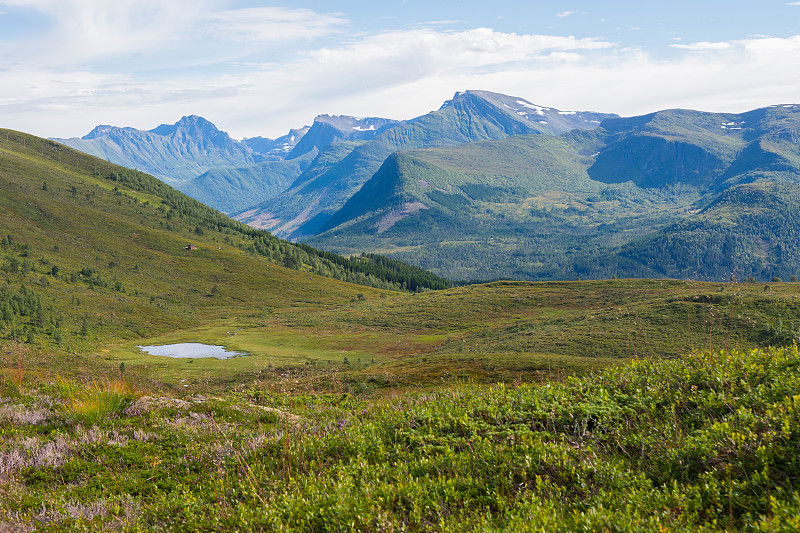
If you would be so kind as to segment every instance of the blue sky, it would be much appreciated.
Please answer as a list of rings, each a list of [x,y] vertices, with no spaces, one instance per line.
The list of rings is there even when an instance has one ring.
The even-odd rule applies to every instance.
[[[427,0],[265,2],[205,0],[0,0],[0,126],[53,137],[81,136],[100,123],[149,129],[187,114],[200,114],[236,138],[261,135],[275,137],[324,113],[409,119],[437,108],[457,90],[485,89],[523,97],[537,104],[567,110],[591,110],[633,115],[673,107],[721,111],[740,111],[778,103],[800,103],[800,1],[543,1],[539,2]]]

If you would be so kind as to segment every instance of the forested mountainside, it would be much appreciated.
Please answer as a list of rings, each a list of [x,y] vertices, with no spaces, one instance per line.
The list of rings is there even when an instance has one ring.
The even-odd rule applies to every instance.
[[[797,227],[791,210],[800,178],[800,106],[784,105],[738,114],[721,114],[672,109],[640,117],[607,119],[593,131],[573,131],[560,136],[522,135],[494,141],[395,153],[308,243],[347,254],[355,250],[379,250],[455,279],[559,279],[649,276],[724,280],[735,274],[764,280],[798,274],[791,252]],[[743,200],[757,195],[758,202]]]

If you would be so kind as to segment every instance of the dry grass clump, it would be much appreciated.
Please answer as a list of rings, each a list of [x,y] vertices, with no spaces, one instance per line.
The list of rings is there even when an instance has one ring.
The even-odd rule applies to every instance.
[[[134,401],[140,395],[127,383],[120,380],[108,380],[94,381],[86,385],[58,377],[58,386],[65,399],[65,403],[59,407],[67,420],[73,423],[81,423],[90,426],[108,417],[118,415]]]
[[[18,388],[24,384],[26,375],[26,371],[21,368],[5,368],[0,370],[0,380],[5,383],[15,386]]]

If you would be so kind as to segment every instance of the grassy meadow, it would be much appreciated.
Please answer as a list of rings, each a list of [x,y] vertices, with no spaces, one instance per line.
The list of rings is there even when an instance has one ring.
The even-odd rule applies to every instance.
[[[222,223],[201,225],[195,211],[176,208],[146,186],[135,190],[93,169],[107,164],[34,137],[11,133],[0,144],[0,531],[796,531],[798,527],[800,355],[794,345],[800,332],[800,284],[634,280],[551,282],[501,282],[414,293],[358,285],[311,273],[304,262],[289,269],[252,250],[248,234]],[[230,359],[175,359],[146,355],[137,346],[203,341],[247,354]]]
[[[280,394],[258,389],[182,400],[167,396],[151,396],[118,380],[80,384],[63,379],[47,384],[35,373],[5,370],[3,374],[0,422],[4,438],[0,450],[0,521],[6,531],[709,531],[797,531],[800,508],[798,477],[800,353],[794,348],[700,353],[679,358],[639,360],[581,378],[535,384],[460,385],[386,399],[370,399],[351,394]]]

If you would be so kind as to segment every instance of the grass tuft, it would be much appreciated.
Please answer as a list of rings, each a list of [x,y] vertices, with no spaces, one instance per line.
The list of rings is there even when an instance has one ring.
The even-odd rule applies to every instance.
[[[105,379],[85,385],[58,377],[58,387],[65,398],[65,403],[60,406],[64,416],[70,423],[82,423],[88,426],[93,425],[105,419],[119,414],[135,400],[139,395],[130,385],[121,380],[113,380]]]
[[[26,370],[21,368],[5,368],[0,370],[0,395],[6,395],[10,397],[18,396],[21,394],[21,390],[26,380]]]
[[[0,370],[0,376],[4,382],[9,383],[17,387],[21,387],[24,383],[26,378],[26,371],[21,368],[9,368]]]

